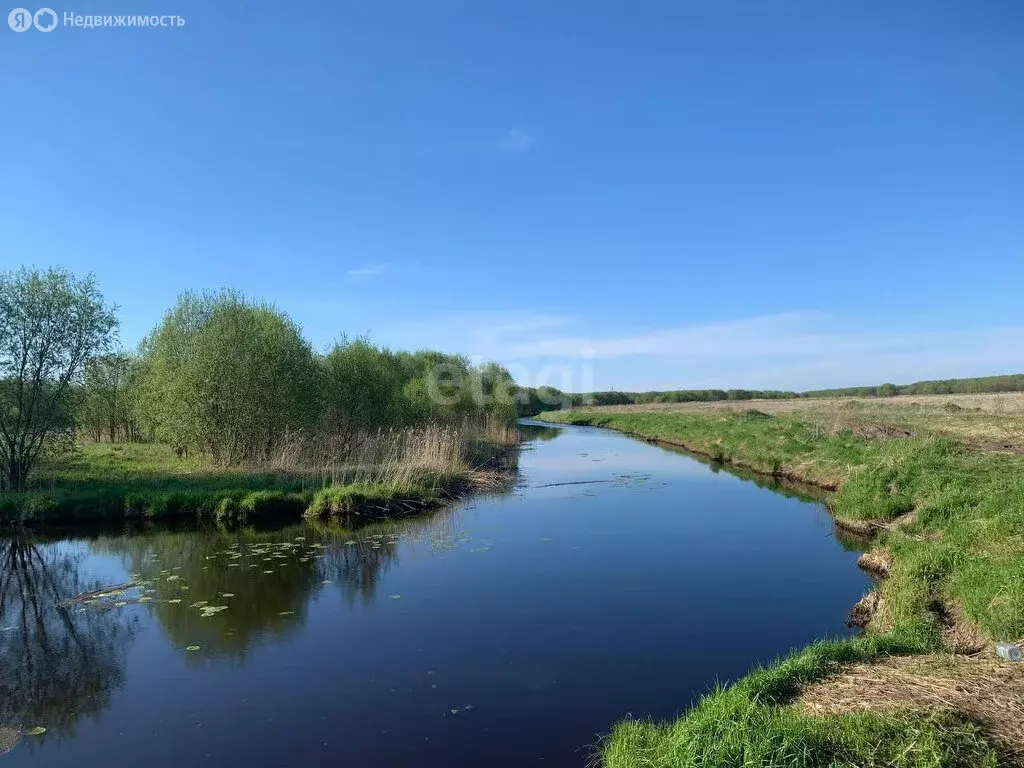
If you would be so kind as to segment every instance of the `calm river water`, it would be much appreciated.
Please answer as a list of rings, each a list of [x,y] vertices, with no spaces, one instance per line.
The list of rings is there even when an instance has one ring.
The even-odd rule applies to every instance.
[[[852,551],[838,542],[822,506],[712,468],[682,454],[593,428],[526,428],[518,485],[505,495],[478,497],[428,517],[383,524],[351,533],[312,524],[227,532],[188,529],[0,541],[0,752],[13,730],[46,727],[44,735],[24,736],[0,761],[13,767],[143,764],[149,768],[210,766],[584,766],[599,735],[626,714],[670,718],[711,686],[819,637],[846,635],[845,616],[868,586]],[[56,609],[55,602],[88,589],[129,581],[134,573],[150,585],[79,608]]]

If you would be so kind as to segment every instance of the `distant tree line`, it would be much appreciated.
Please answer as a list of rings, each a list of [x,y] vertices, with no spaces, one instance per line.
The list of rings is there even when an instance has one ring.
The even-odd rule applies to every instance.
[[[802,394],[806,397],[886,397],[900,395],[961,394],[1019,392],[1024,390],[1024,374],[1005,375],[970,378],[920,381],[909,384],[899,385],[888,383],[876,386],[839,388],[809,391]]]
[[[801,392],[772,390],[716,389],[656,391],[641,392],[603,391],[583,393],[564,393],[552,388],[529,390],[530,396],[523,399],[521,415],[534,415],[545,410],[574,407],[628,405],[663,403],[709,402],[830,397],[887,397],[902,395],[991,393],[1024,391],[1024,373],[986,377],[921,381],[903,385],[887,383],[881,385],[816,390]]]
[[[566,393],[552,387],[543,387],[536,389],[520,387],[518,391],[518,411],[520,416],[532,416],[547,410],[555,410],[575,407],[667,403],[734,401],[757,399],[781,399],[799,397],[799,393],[768,390],[686,390],[639,392],[604,391],[581,393]]]
[[[684,390],[641,392],[596,392],[573,395],[574,404],[585,405],[611,405],[729,401],[741,401],[755,399],[781,399],[799,397],[798,393],[793,392],[734,389],[727,390],[711,389],[702,390]]]

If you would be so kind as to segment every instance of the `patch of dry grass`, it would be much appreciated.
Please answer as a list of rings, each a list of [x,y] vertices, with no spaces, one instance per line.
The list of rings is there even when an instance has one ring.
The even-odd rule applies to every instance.
[[[460,427],[433,424],[414,428],[379,430],[371,433],[320,437],[286,441],[277,454],[266,464],[253,469],[291,474],[312,480],[316,486],[359,483],[381,483],[404,486],[420,484],[424,477],[445,478],[481,469],[493,458],[497,447],[515,445],[518,439],[516,429],[497,421],[475,422]]]
[[[805,686],[795,706],[812,715],[834,715],[907,709],[930,712],[940,711],[958,714],[980,725],[1013,764],[1024,765],[1024,664],[1008,662],[989,657],[930,654],[921,656],[890,656],[871,663],[857,663],[846,666],[840,674]]]
[[[914,435],[933,435],[951,437],[986,450],[1015,452],[1024,451],[1024,393],[999,394],[927,395],[906,395],[887,398],[805,398],[782,400],[763,400],[606,406],[585,409],[600,412],[682,412],[686,413],[741,412],[753,409],[766,413],[795,415],[831,434],[849,429],[864,437],[896,438]]]

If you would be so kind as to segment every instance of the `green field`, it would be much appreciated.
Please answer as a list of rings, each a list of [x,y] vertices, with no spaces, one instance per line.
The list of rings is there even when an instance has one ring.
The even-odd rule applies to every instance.
[[[666,441],[715,459],[767,474],[806,481],[834,490],[827,502],[837,518],[873,532],[872,554],[887,565],[889,575],[880,584],[865,638],[815,647],[710,695],[674,724],[656,724],[628,721],[617,726],[602,748],[607,766],[679,766],[986,765],[1002,759],[1022,745],[954,710],[915,708],[813,716],[801,709],[798,695],[804,683],[839,673],[841,662],[882,658],[891,653],[941,654],[960,650],[992,655],[992,641],[1018,640],[1024,633],[1024,456],[978,450],[948,437],[927,434],[899,439],[862,436],[849,429],[829,430],[794,413],[772,415],[755,410],[692,413],[636,408],[623,411],[579,410],[541,414],[546,421],[607,427],[647,439]],[[1005,691],[993,690],[1011,710],[1020,704],[1019,674]]]

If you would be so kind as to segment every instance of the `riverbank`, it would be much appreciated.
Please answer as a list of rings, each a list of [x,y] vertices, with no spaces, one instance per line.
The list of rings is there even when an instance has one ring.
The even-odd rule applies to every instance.
[[[1024,635],[1024,462],[1020,455],[979,450],[951,437],[921,431],[909,437],[889,430],[830,429],[797,413],[770,414],[757,410],[692,412],[629,408],[543,413],[539,418],[554,422],[606,427],[645,439],[663,441],[712,458],[772,476],[790,478],[833,490],[827,503],[836,517],[873,534],[872,555],[888,564],[888,575],[861,605],[860,618],[868,630],[862,638],[816,646],[709,695],[685,716],[670,725],[631,721],[618,724],[601,749],[607,766],[679,766],[972,765],[1013,764],[1020,752],[1018,737],[957,706],[927,706],[894,697],[903,707],[895,711],[877,698],[841,710],[809,709],[801,703],[801,692],[814,681],[843,678],[852,662],[881,664],[893,654],[930,654],[922,660],[960,651],[993,657],[993,641],[1019,641]],[[993,696],[1018,719],[1024,714],[1018,689],[994,680]]]
[[[374,435],[355,443],[344,460],[307,462],[293,456],[267,465],[221,468],[201,459],[177,455],[169,446],[152,443],[85,443],[43,467],[33,490],[0,494],[0,524],[29,526],[136,519],[193,519],[198,521],[241,522],[260,517],[336,517],[348,523],[409,514],[446,503],[471,492],[499,488],[514,471],[517,440],[513,429],[491,428],[484,433],[465,434],[456,430],[429,427]]]

